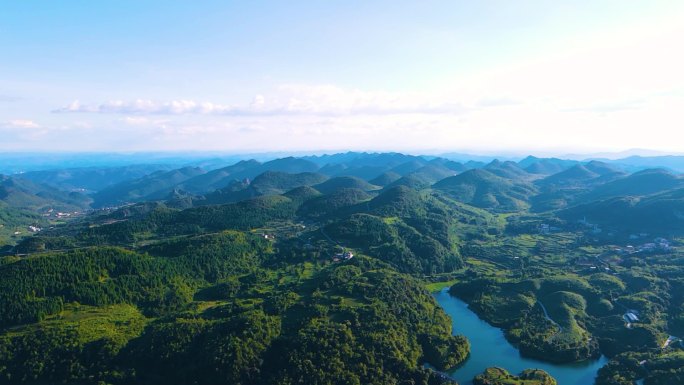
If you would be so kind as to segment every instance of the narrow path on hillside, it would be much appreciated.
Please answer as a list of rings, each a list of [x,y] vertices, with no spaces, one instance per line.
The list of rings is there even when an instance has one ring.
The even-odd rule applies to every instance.
[[[320,231],[325,238],[331,242],[337,245],[339,245],[339,243],[335,241],[327,234],[323,228],[324,227],[319,227]]]
[[[538,300],[537,301],[537,305],[538,303],[543,311],[543,312],[546,319],[559,328],[559,332],[562,332],[563,328],[562,326],[561,326],[556,322],[549,316],[546,308],[542,302]]]

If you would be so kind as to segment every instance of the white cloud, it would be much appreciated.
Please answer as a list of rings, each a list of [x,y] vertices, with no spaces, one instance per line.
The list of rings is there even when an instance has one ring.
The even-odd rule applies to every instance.
[[[143,116],[127,116],[119,120],[123,123],[128,126],[139,127],[146,127],[144,126],[150,127],[152,126],[159,127],[169,123],[170,119],[154,119],[149,117]]]
[[[37,129],[41,127],[39,124],[31,120],[23,119],[15,119],[4,123],[2,126],[5,128],[14,129]]]
[[[405,94],[342,88],[330,85],[290,85],[279,86],[269,96],[257,95],[248,103],[233,105],[187,100],[177,100],[166,102],[139,99],[132,101],[115,100],[95,105],[86,105],[77,100],[63,107],[52,111],[58,113],[90,113],[144,115],[185,115],[189,114],[204,115],[249,116],[314,115],[340,116],[345,115],[381,115],[421,113],[428,114],[460,114],[466,112],[467,108],[457,101],[445,99],[427,94]]]
[[[255,108],[259,108],[265,104],[265,99],[263,95],[256,95],[254,98],[254,99],[251,104],[251,106]]]
[[[188,114],[205,114],[224,113],[230,111],[232,107],[209,103],[204,103],[188,100],[176,100],[168,102],[158,102],[150,100],[138,99],[131,101],[116,100],[107,102],[97,105],[86,105],[76,100],[64,107],[54,110],[55,113],[101,113],[124,114],[167,114],[171,115]]]
[[[144,117],[140,117],[136,116],[136,117],[127,116],[120,120],[125,124],[127,125],[134,126],[145,125],[149,123],[150,121],[148,118]]]

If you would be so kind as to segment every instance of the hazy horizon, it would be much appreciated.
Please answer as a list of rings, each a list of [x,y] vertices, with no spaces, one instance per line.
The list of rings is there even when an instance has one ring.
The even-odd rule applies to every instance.
[[[402,150],[363,148],[354,150],[346,149],[321,149],[281,151],[257,150],[253,151],[207,150],[128,150],[117,150],[84,151],[70,150],[60,151],[38,150],[16,150],[4,151],[4,155],[86,156],[95,155],[112,155],[123,156],[127,155],[170,156],[196,156],[200,157],[221,156],[257,156],[288,157],[321,156],[348,153],[398,153],[419,156],[447,156],[452,155],[481,157],[524,158],[530,156],[542,158],[563,158],[580,160],[585,159],[603,158],[614,160],[635,156],[642,157],[684,156],[684,151],[661,151],[649,149],[633,148],[623,150],[599,152],[561,152],[532,150],[505,150],[501,151],[469,149],[450,149]]]

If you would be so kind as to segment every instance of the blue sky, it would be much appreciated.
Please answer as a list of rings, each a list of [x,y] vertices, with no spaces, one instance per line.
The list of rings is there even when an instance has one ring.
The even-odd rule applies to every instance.
[[[684,4],[680,1],[402,1],[248,2],[210,1],[3,1],[0,12],[0,151],[164,151],[205,150],[233,152],[325,150],[359,150],[517,152],[553,153],[615,151],[636,147],[678,153],[684,119],[684,54],[680,53],[684,34]]]

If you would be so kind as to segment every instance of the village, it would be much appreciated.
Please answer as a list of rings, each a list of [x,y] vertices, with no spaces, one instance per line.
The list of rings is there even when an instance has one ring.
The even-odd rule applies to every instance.
[[[648,253],[661,252],[666,253],[673,252],[676,250],[670,245],[670,241],[662,237],[658,237],[653,240],[653,242],[649,242],[639,245],[640,246],[627,245],[623,248],[619,247],[615,247],[613,251],[621,255],[625,255],[639,253]],[[645,237],[649,235],[646,234],[642,236],[630,235],[630,239],[639,239],[639,237]]]
[[[295,223],[287,221],[283,222],[273,222],[269,223],[268,227],[251,230],[256,234],[266,240],[272,241],[290,239],[298,243],[300,248],[307,252],[315,253],[319,258],[323,258],[335,263],[339,263],[353,259],[355,254],[352,250],[342,245],[329,237],[327,233],[314,222],[301,222]],[[323,237],[314,244],[314,239],[310,237],[303,239],[304,231],[310,233],[320,233]]]

